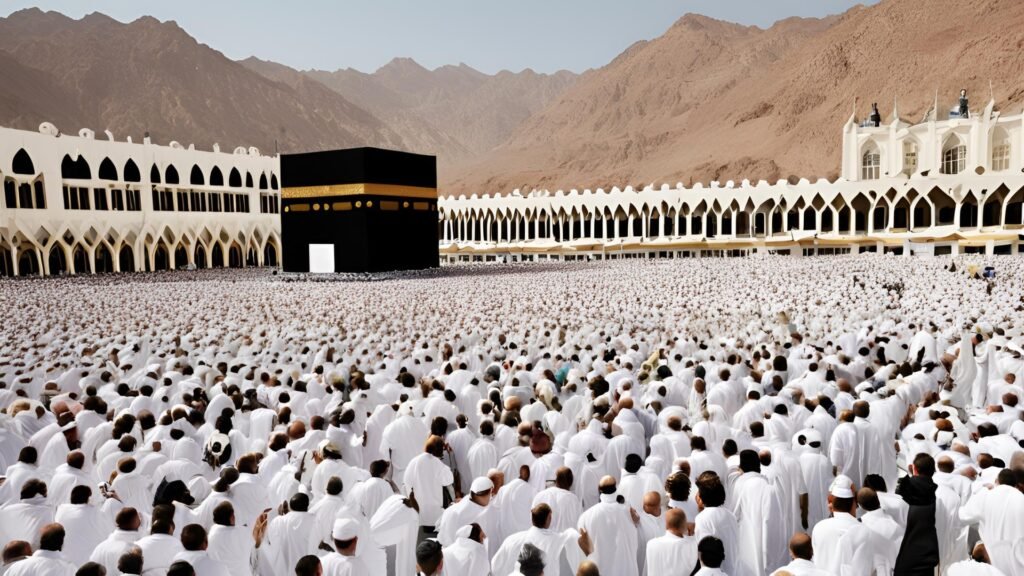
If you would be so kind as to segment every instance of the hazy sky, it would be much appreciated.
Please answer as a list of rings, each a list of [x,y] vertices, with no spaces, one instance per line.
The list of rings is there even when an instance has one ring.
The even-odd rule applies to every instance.
[[[729,21],[765,27],[782,18],[793,16],[820,16],[841,12],[858,3],[871,4],[878,0],[624,0],[118,0],[48,0],[40,2],[5,0],[1,9],[4,15],[27,6],[59,11],[77,19],[96,10],[124,22],[145,15],[175,21],[191,35],[235,60],[253,56],[300,68],[335,69],[349,67],[371,72],[396,57],[411,57],[428,68],[462,62],[489,73],[504,69],[516,71],[529,67],[542,73],[566,68],[578,72],[607,63],[634,42],[659,36],[684,13],[694,12]]]

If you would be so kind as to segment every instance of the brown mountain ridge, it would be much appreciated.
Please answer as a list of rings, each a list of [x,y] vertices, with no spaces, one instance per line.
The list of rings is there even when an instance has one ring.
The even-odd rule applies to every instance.
[[[874,100],[888,118],[897,102],[900,117],[918,122],[939,93],[941,110],[948,108],[960,87],[968,88],[975,109],[988,102],[990,81],[999,110],[1019,112],[1024,91],[1015,84],[1024,71],[1024,3],[1014,0],[886,0],[825,19],[785,19],[764,30],[693,15],[684,16],[659,38],[635,43],[604,67],[582,73],[537,74],[530,70],[487,75],[461,64],[429,70],[409,59],[396,59],[375,72],[299,70],[251,58],[238,63],[194,39],[174,23],[145,18],[124,24],[97,13],[78,20],[29,8],[0,20],[0,123],[33,130],[45,119],[72,133],[82,126],[138,137],[148,129],[157,142],[194,142],[198,147],[256,145],[266,152],[372,145],[437,154],[442,194],[507,193],[516,188],[568,189],[721,180],[835,177],[838,170],[842,127],[853,109],[863,117]]]
[[[940,110],[947,110],[961,87],[968,88],[975,109],[987,104],[991,80],[998,109],[1019,112],[1024,93],[1016,84],[1024,71],[1024,60],[1018,56],[1024,41],[1024,3],[1012,0],[885,0],[871,7],[858,6],[840,16],[823,19],[786,19],[765,30],[688,14],[658,39],[633,46],[610,64],[583,77],[548,108],[532,117],[505,143],[453,181],[447,191],[456,194],[508,192],[515,188],[569,189],[722,180],[836,177],[840,163],[842,127],[854,108],[865,117],[873,100],[888,118],[896,101],[901,118],[917,123],[933,104],[935,90],[940,96]]]

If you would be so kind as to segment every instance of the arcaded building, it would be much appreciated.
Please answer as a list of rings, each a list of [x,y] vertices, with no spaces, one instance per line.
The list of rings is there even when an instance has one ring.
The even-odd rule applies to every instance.
[[[262,155],[256,148],[239,147],[230,152],[200,150],[174,142],[164,145],[153,144],[147,136],[141,143],[83,129],[76,135],[63,134],[46,122],[37,132],[0,128],[0,177],[3,181],[3,193],[0,197],[0,275],[44,275],[163,270],[193,268],[277,265],[281,254],[279,211],[279,158]]]
[[[441,257],[447,261],[586,259],[720,255],[739,256],[763,252],[797,255],[852,253],[870,251],[902,254],[1017,253],[1021,238],[1024,186],[1024,114],[1002,115],[991,101],[983,110],[970,110],[965,99],[949,110],[936,102],[923,122],[911,123],[901,119],[896,108],[886,122],[877,113],[862,122],[851,116],[841,131],[843,147],[840,175],[836,180],[721,183],[618,189],[516,192],[506,196],[477,195],[441,198]]]

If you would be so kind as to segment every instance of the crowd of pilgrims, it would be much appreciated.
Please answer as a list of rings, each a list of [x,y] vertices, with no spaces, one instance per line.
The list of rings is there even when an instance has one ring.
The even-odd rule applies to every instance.
[[[628,576],[651,575],[1024,575],[1024,393],[1024,258],[1006,257],[913,258],[863,255],[809,258],[779,257],[453,267],[384,281],[285,282],[265,271],[210,271],[0,281],[4,321],[0,328],[0,541],[4,576],[117,574],[225,576],[267,575]],[[995,265],[996,279],[979,278],[975,270]]]

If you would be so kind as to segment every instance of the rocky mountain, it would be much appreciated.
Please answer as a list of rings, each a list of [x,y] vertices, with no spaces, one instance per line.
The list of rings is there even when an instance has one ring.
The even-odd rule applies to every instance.
[[[890,116],[896,102],[900,116],[916,123],[932,105],[937,90],[942,110],[948,109],[962,86],[969,90],[974,108],[987,104],[991,80],[996,101],[1003,110],[1019,112],[1024,90],[1015,84],[1024,71],[1019,52],[1024,42],[1024,3],[1013,0],[885,0],[871,7],[858,6],[835,18],[784,20],[767,29],[747,27],[693,15],[685,16],[660,38],[632,46],[607,66],[586,74],[549,107],[527,120],[508,141],[460,173],[446,191],[454,194],[478,192],[507,193],[513,189],[602,187],[735,179],[774,180],[795,175],[808,178],[837,176],[841,151],[841,130],[854,108],[862,118],[876,101],[885,116]]]
[[[535,113],[539,112],[576,82],[577,75],[567,71],[561,71],[554,74],[540,74],[528,69],[517,73],[502,71],[494,75],[484,74],[464,64],[428,70],[411,59],[399,57],[371,74],[346,69],[329,72],[312,70],[305,73],[383,119],[406,138],[423,140],[427,149],[436,152],[445,165],[455,171],[505,142],[518,127]],[[443,135],[447,141],[440,141],[437,135]]]
[[[58,13],[27,9],[0,19],[0,118],[0,125],[35,130],[42,121],[53,121],[63,132],[74,133],[87,126],[99,133],[109,128],[119,140],[130,134],[138,141],[147,130],[158,143],[176,140],[208,150],[216,141],[225,149],[252,144],[271,154],[277,145],[281,151],[301,151],[330,146],[372,145],[406,147],[402,137],[378,118],[315,81],[289,83],[266,78],[192,38],[173,22],[163,23],[147,16],[125,25],[97,12],[76,21]]]
[[[85,125],[99,132],[109,128],[119,138],[150,131],[157,142],[175,140],[200,147],[254,145],[268,152],[366,145],[393,147],[439,155],[439,184],[444,194],[507,193],[516,188],[586,188],[718,180],[836,177],[840,158],[842,127],[853,111],[865,117],[874,101],[888,118],[897,104],[900,117],[919,122],[938,92],[942,111],[951,106],[960,88],[968,88],[975,110],[984,107],[990,92],[1003,112],[1019,112],[1024,90],[1014,84],[1024,71],[1024,3],[1017,0],[884,0],[825,19],[786,19],[764,30],[693,15],[682,17],[662,37],[633,45],[606,66],[577,75],[567,72],[545,75],[528,70],[487,75],[462,64],[428,70],[410,59],[397,59],[370,74],[352,70],[302,71],[252,58],[238,63],[192,38],[175,24],[144,17],[125,25],[97,13],[78,20],[30,8],[0,19],[0,124],[34,130],[45,119],[70,133]]]

